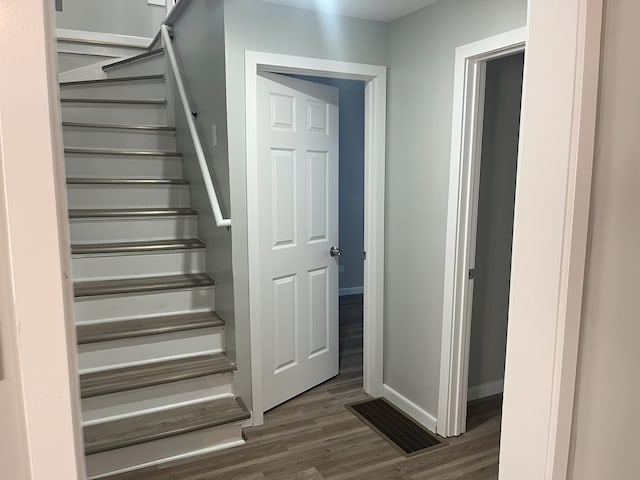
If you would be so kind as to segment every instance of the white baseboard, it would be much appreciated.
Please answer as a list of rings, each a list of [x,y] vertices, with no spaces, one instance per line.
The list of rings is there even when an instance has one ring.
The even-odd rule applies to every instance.
[[[437,424],[437,419],[431,414],[400,394],[387,385],[383,385],[383,397],[409,416],[429,430],[435,433]]]
[[[343,288],[339,289],[339,296],[355,295],[364,293],[364,288],[362,287],[353,287],[349,288]]]
[[[98,42],[118,46],[137,48],[148,48],[152,41],[152,38],[115,34],[64,29],[56,29],[56,36],[58,40],[83,42]]]
[[[504,379],[486,383],[471,387],[469,387],[467,397],[468,401],[476,400],[482,398],[502,393],[504,389]]]

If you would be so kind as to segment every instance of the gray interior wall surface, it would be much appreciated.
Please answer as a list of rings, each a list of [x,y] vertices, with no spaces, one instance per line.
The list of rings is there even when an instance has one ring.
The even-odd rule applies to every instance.
[[[492,61],[487,63],[478,212],[474,287],[472,313],[469,367],[469,387],[504,379],[507,332],[516,177],[524,61],[524,54],[520,53]]]
[[[230,215],[229,186],[229,168],[227,135],[225,69],[224,4],[222,0],[192,1],[173,26],[174,45],[191,106],[197,113],[195,120],[201,142],[223,214],[226,218]],[[216,280],[216,312],[225,319],[225,341],[227,356],[235,360],[235,332],[233,298],[233,281],[231,269],[231,232],[216,225],[204,185],[182,105],[178,103],[176,107],[176,122],[179,151],[183,152],[183,165],[185,176],[191,182],[191,204],[198,212],[198,227],[200,239],[206,243],[206,271]],[[212,125],[216,125],[217,146],[213,140]],[[242,384],[243,371],[238,373],[236,380]]]
[[[569,480],[629,479],[640,476],[640,457],[638,449],[640,378],[638,374],[640,327],[640,300],[637,268],[640,264],[640,223],[637,216],[640,203],[640,135],[640,91],[637,80],[640,70],[637,60],[637,20],[640,16],[640,3],[635,0],[605,0],[605,9],[598,119],[591,202],[589,244],[583,296],[583,307],[578,366],[578,379],[573,422]]]
[[[294,75],[298,78],[339,88],[339,239],[339,247],[342,251],[340,258],[339,289],[361,288],[363,284],[364,268],[364,158],[365,124],[365,85],[363,81]]]
[[[166,15],[166,7],[147,4],[147,0],[63,0],[63,12],[56,12],[56,28],[134,36],[153,38],[156,34]]]
[[[239,370],[250,370],[250,350],[248,264],[247,221],[245,98],[245,50],[303,56],[380,65],[387,65],[387,25],[382,23],[330,15],[320,15],[311,11],[274,5],[256,0],[225,0],[225,16],[227,96],[231,195],[233,231],[233,268],[235,299],[236,339],[237,358]],[[237,386],[242,392],[249,392],[252,386],[248,383]],[[251,401],[245,393],[245,400]]]
[[[386,220],[384,383],[437,418],[441,349],[444,264],[450,156],[455,48],[526,25],[527,0],[446,0],[434,4],[390,24],[388,53],[389,65]]]

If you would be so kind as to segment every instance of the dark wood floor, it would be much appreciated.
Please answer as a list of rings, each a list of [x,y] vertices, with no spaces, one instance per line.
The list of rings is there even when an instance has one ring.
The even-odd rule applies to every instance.
[[[497,478],[499,445],[501,399],[495,397],[471,403],[469,407],[468,432],[462,436],[446,440],[448,445],[411,458],[406,458],[346,409],[343,405],[367,398],[362,389],[362,296],[341,298],[340,376],[266,413],[264,425],[244,430],[248,441],[245,446],[203,456],[196,460],[184,461],[109,478],[115,480],[240,480],[322,479],[343,480],[351,479],[374,480],[409,479],[450,480],[492,480]]]

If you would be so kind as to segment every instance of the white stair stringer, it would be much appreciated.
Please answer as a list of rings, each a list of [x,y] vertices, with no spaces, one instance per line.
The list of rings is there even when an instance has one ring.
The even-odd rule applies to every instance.
[[[175,461],[245,444],[242,434],[242,422],[235,423],[198,430],[162,439],[90,455],[86,456],[88,480],[95,480],[111,475],[130,471],[171,461]]]
[[[222,352],[224,348],[224,327],[218,327],[208,328],[137,337],[78,345],[78,365],[80,374],[99,372],[112,369],[136,366],[159,362]]]

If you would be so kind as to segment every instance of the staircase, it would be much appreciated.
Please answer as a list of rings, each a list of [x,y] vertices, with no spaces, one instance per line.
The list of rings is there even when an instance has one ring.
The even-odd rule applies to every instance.
[[[250,416],[240,397],[234,396],[232,382],[236,365],[225,356],[224,320],[215,313],[215,281],[205,273],[205,246],[197,237],[197,212],[190,208],[190,185],[182,176],[182,157],[176,150],[176,132],[167,111],[163,51],[156,50],[101,66],[104,73],[94,79],[60,82],[71,239],[83,425],[88,478],[101,478],[147,466],[243,444],[241,426]]]

